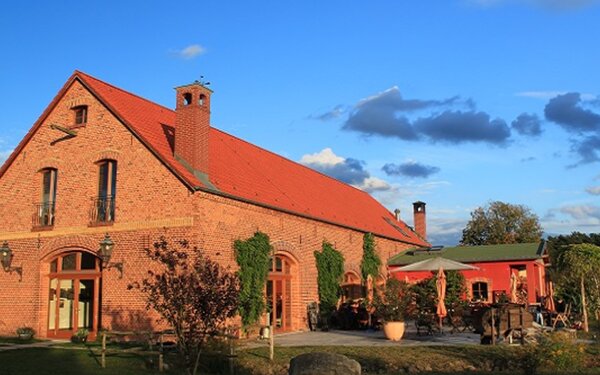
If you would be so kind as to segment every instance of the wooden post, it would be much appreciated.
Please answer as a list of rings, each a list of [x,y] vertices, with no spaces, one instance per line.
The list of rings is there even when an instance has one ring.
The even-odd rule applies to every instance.
[[[163,348],[163,333],[162,331],[159,335],[159,361],[158,366],[159,372],[163,372],[164,368]]]
[[[495,322],[494,311],[494,307],[491,307],[491,329],[492,341],[492,345],[495,345],[496,341],[495,332]]]
[[[229,344],[229,354],[228,358],[229,366],[229,375],[234,375],[235,370],[234,365],[234,360],[236,355],[235,352],[234,341],[233,343],[234,338],[233,334],[234,334],[233,330],[229,331],[228,329],[227,332],[227,336]]]
[[[270,352],[269,357],[272,362],[274,359],[274,326],[272,321],[270,327],[269,344]]]
[[[101,367],[104,368],[106,367],[105,359],[106,351],[106,334],[104,331],[102,334],[102,341],[101,360]]]

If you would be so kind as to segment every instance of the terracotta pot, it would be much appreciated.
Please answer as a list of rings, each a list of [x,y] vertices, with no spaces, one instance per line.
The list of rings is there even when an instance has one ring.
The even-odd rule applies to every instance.
[[[384,322],[383,327],[384,333],[387,339],[394,341],[400,341],[404,333],[405,329],[405,323],[397,321],[392,321],[390,322]]]

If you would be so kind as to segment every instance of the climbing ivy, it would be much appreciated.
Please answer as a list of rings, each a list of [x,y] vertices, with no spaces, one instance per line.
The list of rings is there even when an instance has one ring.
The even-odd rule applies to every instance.
[[[344,259],[342,254],[338,251],[328,242],[324,241],[322,245],[322,251],[314,251],[318,273],[318,291],[320,302],[321,313],[328,313],[332,311],[336,305],[341,292],[340,283],[342,280],[344,269]]]
[[[381,265],[381,261],[379,257],[375,251],[375,247],[374,236],[370,233],[366,233],[363,237],[363,255],[361,263],[361,272],[363,280],[367,280],[368,275],[371,275],[374,280],[379,274],[379,270]]]
[[[238,275],[240,282],[239,311],[244,327],[250,326],[259,320],[265,309],[265,300],[264,291],[268,275],[271,259],[272,247],[268,236],[261,232],[256,232],[253,236],[244,241],[238,240],[234,241],[234,246],[237,264],[239,265]]]

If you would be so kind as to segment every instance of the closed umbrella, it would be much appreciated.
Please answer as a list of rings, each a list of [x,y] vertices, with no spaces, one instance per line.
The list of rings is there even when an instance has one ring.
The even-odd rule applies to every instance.
[[[442,267],[440,267],[438,271],[436,283],[436,287],[438,296],[437,310],[436,312],[439,318],[440,333],[442,330],[442,320],[447,314],[447,310],[444,303],[446,292],[446,278]]]
[[[553,312],[557,311],[556,310],[554,299],[553,282],[549,280],[548,287],[548,295],[546,299],[546,303],[545,306],[546,310]]]
[[[515,274],[511,272],[510,281],[510,302],[512,303],[516,303],[517,301],[517,278]]]

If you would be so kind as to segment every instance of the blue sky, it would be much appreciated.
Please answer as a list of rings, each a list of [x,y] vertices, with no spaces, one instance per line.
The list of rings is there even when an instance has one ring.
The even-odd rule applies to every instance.
[[[0,41],[4,51],[0,64],[0,161],[4,160],[46,107],[73,70],[78,69],[161,104],[174,107],[174,87],[205,76],[212,84],[212,124],[216,127],[371,192],[389,209],[401,208],[403,220],[412,223],[412,201],[427,201],[429,239],[435,244],[455,245],[472,209],[494,200],[527,205],[539,217],[546,233],[600,232],[600,63],[600,3],[592,0],[540,0],[354,1],[181,1],[175,2],[147,1],[65,1],[4,4],[0,17]]]

